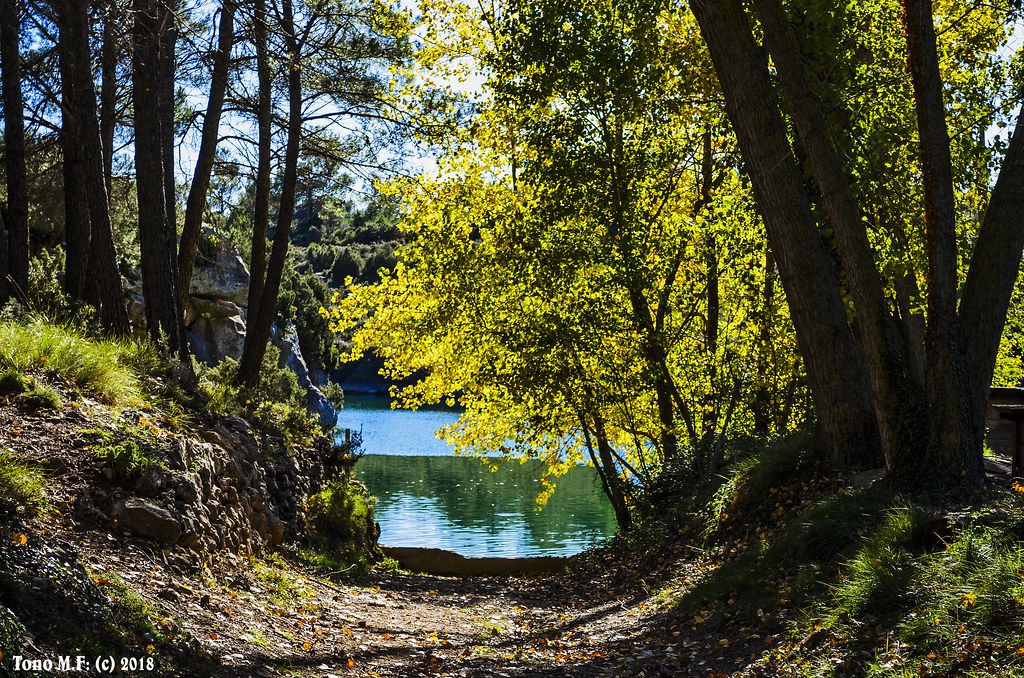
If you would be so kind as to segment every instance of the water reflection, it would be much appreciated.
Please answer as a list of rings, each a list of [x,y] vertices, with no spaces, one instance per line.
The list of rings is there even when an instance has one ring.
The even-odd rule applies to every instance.
[[[555,495],[540,512],[534,501],[539,489],[537,464],[501,463],[498,471],[493,473],[477,459],[448,456],[401,456],[367,455],[357,464],[356,473],[378,499],[377,518],[381,526],[381,542],[390,545],[446,548],[468,556],[496,556],[511,557],[572,554],[615,532],[614,513],[601,492],[593,469],[581,467],[558,479]]]

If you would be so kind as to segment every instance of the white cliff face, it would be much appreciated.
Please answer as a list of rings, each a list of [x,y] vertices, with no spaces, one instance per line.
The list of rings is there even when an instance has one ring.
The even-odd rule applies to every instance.
[[[192,350],[197,359],[213,366],[228,357],[237,359],[241,356],[245,335],[245,318],[250,276],[233,243],[225,236],[208,227],[204,227],[191,283],[189,300],[185,319],[187,336]]]
[[[237,304],[244,307],[247,302],[250,279],[250,275],[232,241],[225,235],[205,225],[202,231],[199,250],[190,286],[190,296],[202,299],[220,300]]]

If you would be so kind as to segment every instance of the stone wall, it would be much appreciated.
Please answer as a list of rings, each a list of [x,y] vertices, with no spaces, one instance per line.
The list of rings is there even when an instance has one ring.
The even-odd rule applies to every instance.
[[[108,487],[90,487],[78,502],[79,513],[108,524],[118,531],[149,539],[165,546],[178,546],[202,552],[256,553],[302,535],[304,530],[303,501],[324,484],[324,462],[330,448],[289,453],[282,439],[257,430],[241,418],[227,416],[204,428],[197,438],[181,437],[159,452],[163,463],[152,466],[130,484],[116,482],[111,468],[103,470],[114,482]]]

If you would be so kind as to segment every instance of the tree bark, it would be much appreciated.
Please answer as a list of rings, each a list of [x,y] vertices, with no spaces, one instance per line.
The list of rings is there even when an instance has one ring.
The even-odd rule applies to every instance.
[[[89,302],[99,308],[99,299],[88,294],[95,291],[95,286],[88,285],[86,276],[91,250],[91,232],[87,194],[86,190],[85,161],[80,149],[79,127],[77,117],[79,95],[75,90],[74,75],[69,56],[66,52],[66,42],[62,41],[60,46],[61,102],[61,128],[60,135],[63,157],[62,165],[66,248],[64,286],[65,291],[72,299]]]
[[[168,346],[187,364],[189,358],[184,332],[175,258],[175,208],[173,178],[173,118],[174,18],[170,7],[162,0],[134,0],[135,20],[133,31],[133,100],[135,120],[136,166],[142,277],[148,329],[153,341],[166,340]]]
[[[593,437],[596,441],[597,453],[594,452],[594,442],[591,435],[591,429],[585,417],[581,417],[581,422],[585,441],[591,461],[598,473],[602,483],[602,488],[613,509],[619,531],[623,533],[629,532],[632,527],[632,519],[625,493],[622,486],[622,482],[615,464],[611,447],[607,437],[604,422],[600,415],[595,413],[592,417],[593,421]]]
[[[109,196],[112,192],[113,149],[116,120],[117,86],[117,40],[115,27],[121,16],[117,0],[107,0],[103,21],[101,64],[100,123],[104,158],[104,176]]]
[[[6,223],[8,250],[7,274],[0,282],[0,306],[12,296],[24,297],[28,291],[29,257],[28,200],[23,100],[21,86],[20,39],[20,8],[17,0],[0,0],[0,69],[2,73],[4,125],[4,153],[7,195]]]
[[[270,334],[270,328],[276,314],[277,299],[287,257],[290,234],[296,201],[297,167],[301,141],[302,123],[302,60],[293,20],[292,0],[283,0],[281,27],[288,52],[288,89],[289,105],[288,128],[281,188],[281,197],[273,245],[267,268],[267,274],[257,309],[250,308],[245,342],[236,382],[252,389],[259,384],[263,357]]]
[[[1018,119],[976,241],[960,304],[963,402],[964,420],[961,445],[967,452],[971,461],[980,460],[985,430],[985,410],[1001,337],[1024,248],[1024,183],[1024,132]]]
[[[75,107],[74,112],[76,133],[84,167],[83,176],[91,227],[89,246],[88,284],[92,289],[86,293],[87,298],[95,299],[98,306],[100,323],[109,334],[125,336],[130,330],[113,240],[106,183],[104,179],[102,146],[93,81],[89,43],[87,6],[74,0],[53,0],[52,5],[58,20],[62,70],[70,77]]]
[[[219,139],[219,127],[226,93],[234,36],[234,16],[236,8],[236,0],[223,0],[219,26],[218,47],[214,60],[207,109],[202,128],[200,146],[195,170],[188,197],[178,256],[178,267],[182,309],[187,305],[193,269],[198,250],[202,220],[207,204],[207,197]]]
[[[927,456],[910,455],[892,468],[893,480],[899,484],[915,483],[923,476],[932,477],[941,487],[955,484],[961,472],[970,480],[980,482],[983,476],[980,449],[968,450],[961,447],[962,423],[960,380],[957,373],[963,369],[956,347],[958,342],[957,303],[957,249],[955,229],[955,206],[949,136],[946,123],[931,4],[930,0],[904,0],[904,24],[919,133],[921,165],[925,200],[925,241],[928,264],[927,284],[928,302],[926,335],[926,388],[928,439]]]
[[[769,363],[769,348],[771,344],[771,330],[775,317],[774,299],[775,295],[775,261],[770,249],[766,244],[764,259],[765,276],[761,293],[761,314],[758,324],[758,337],[754,392],[751,407],[754,420],[754,434],[767,437],[772,430],[771,425],[776,418],[770,415],[770,397],[767,379]]]
[[[248,307],[250,313],[255,313],[259,306],[266,274],[267,233],[269,224],[269,207],[271,183],[271,150],[272,134],[271,81],[267,43],[267,24],[265,0],[254,0],[253,28],[258,78],[257,124],[258,128],[258,156],[255,182],[254,209],[252,229]]]
[[[875,466],[882,460],[880,433],[864,363],[849,326],[835,266],[817,227],[792,153],[782,116],[774,99],[766,64],[762,59],[739,0],[689,0],[703,35],[725,95],[727,111],[734,127],[751,177],[753,190],[767,228],[769,243],[777,261],[805,364],[825,449],[835,463],[856,466]]]
[[[887,303],[861,213],[849,178],[818,102],[811,92],[798,48],[796,36],[779,0],[753,0],[793,120],[818,186],[841,255],[845,277],[854,302],[866,366],[874,395],[883,449],[887,462],[891,463],[899,454],[914,458],[920,456],[926,436],[919,423],[924,420],[924,385],[917,383],[911,370],[909,357],[903,354],[902,336]]]

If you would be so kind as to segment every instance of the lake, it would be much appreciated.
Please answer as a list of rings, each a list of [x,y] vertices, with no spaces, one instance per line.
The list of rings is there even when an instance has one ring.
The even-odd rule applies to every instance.
[[[431,547],[454,551],[466,556],[513,557],[571,555],[615,533],[614,511],[601,491],[595,469],[580,466],[558,479],[555,494],[540,511],[534,501],[539,491],[540,462],[499,461],[499,470],[493,473],[479,459],[453,456],[452,448],[436,438],[434,431],[457,420],[459,413],[448,409],[391,410],[388,398],[349,396],[339,416],[339,429],[362,430],[364,456],[355,467],[355,475],[377,497],[376,516],[381,528],[380,543],[392,546]]]

